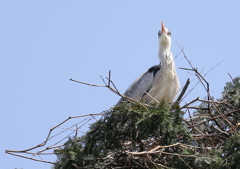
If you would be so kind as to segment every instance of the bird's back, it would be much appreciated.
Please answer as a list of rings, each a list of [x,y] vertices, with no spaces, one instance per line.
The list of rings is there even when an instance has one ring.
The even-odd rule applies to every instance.
[[[161,65],[154,65],[136,79],[135,80],[128,88],[125,92],[124,95],[137,101],[141,101],[149,90],[150,90],[152,86],[156,75],[157,75],[161,68]],[[117,104],[117,105],[121,104],[127,100],[123,98],[121,98]]]

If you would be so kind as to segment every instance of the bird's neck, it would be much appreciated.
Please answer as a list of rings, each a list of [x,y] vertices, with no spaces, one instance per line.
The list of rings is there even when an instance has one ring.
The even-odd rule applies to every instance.
[[[170,61],[171,63],[173,60],[172,53],[171,55],[170,47],[168,46],[161,46],[159,49],[158,56],[160,60],[160,61],[164,67],[164,65],[168,65]]]

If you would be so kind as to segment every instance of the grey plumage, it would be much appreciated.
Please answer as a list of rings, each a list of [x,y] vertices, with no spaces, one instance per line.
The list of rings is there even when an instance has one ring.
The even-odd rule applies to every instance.
[[[152,86],[155,75],[160,71],[161,67],[161,65],[154,65],[136,79],[135,80],[128,88],[125,92],[124,95],[128,97],[132,98],[135,100],[139,101],[143,100],[143,98],[147,99],[149,97],[146,97],[146,92],[148,92]],[[121,104],[127,100],[123,98],[121,98],[117,104],[117,105]],[[148,102],[150,102],[145,100],[146,104]]]

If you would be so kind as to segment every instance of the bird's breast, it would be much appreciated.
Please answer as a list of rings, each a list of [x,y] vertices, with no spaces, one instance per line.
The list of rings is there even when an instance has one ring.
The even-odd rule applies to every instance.
[[[180,84],[177,76],[176,71],[173,66],[171,69],[167,68],[163,69],[165,68],[162,67],[156,76],[156,81],[152,84],[154,84],[151,89],[148,93],[154,98],[160,102],[164,99],[165,103],[169,103],[174,101],[174,98],[177,94],[180,89]]]

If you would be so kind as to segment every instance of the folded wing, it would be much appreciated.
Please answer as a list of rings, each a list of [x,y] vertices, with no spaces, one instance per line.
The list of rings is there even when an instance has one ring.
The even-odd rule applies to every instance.
[[[126,96],[138,101],[141,101],[146,94],[151,88],[153,84],[156,73],[161,70],[161,65],[155,65],[150,68],[144,73],[137,78],[128,88],[124,94]],[[117,104],[117,105],[121,104],[126,101],[124,98],[121,98]]]

